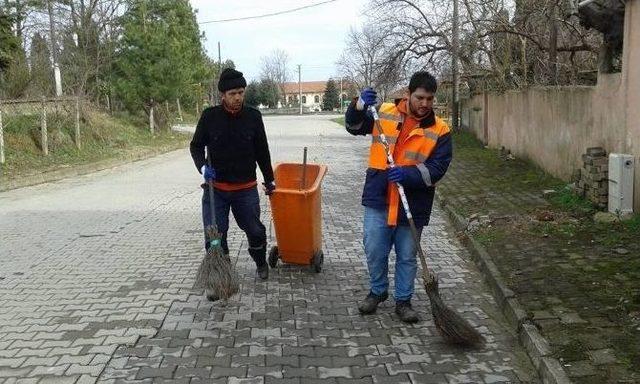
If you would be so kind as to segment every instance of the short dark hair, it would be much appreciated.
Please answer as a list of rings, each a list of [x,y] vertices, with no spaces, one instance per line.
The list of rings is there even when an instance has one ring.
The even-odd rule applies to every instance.
[[[433,75],[426,71],[418,71],[412,75],[409,84],[409,92],[412,93],[418,88],[424,88],[427,92],[436,93],[437,89],[437,81]]]

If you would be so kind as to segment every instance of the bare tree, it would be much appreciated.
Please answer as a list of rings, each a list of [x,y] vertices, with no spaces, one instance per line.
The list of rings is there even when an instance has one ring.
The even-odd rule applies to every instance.
[[[461,69],[461,77],[466,88],[501,89],[525,86],[529,84],[575,84],[581,81],[581,73],[595,69],[599,42],[599,37],[580,26],[572,0],[511,0],[460,0],[461,7],[459,15],[460,42],[458,53]],[[387,62],[415,68],[426,68],[445,79],[451,76],[451,55],[453,51],[453,11],[452,2],[448,0],[372,0],[368,15],[378,28],[385,31],[384,42],[390,48],[387,52]]]
[[[380,92],[383,98],[395,90],[398,86],[405,68],[402,55],[396,56],[387,41],[384,30],[364,25],[361,30],[351,29],[346,40],[346,47],[337,64],[343,76],[347,77],[360,89],[371,86]]]
[[[14,14],[16,33],[22,36],[26,49],[30,49],[29,41],[37,34],[44,36],[51,42],[49,49],[56,54],[53,61],[59,61],[65,92],[76,94],[96,93],[110,73],[111,61],[118,36],[118,19],[125,11],[129,2],[125,0],[49,0],[43,1],[15,0],[5,3]],[[55,31],[55,38],[51,38],[51,31]]]
[[[279,49],[275,49],[267,56],[261,58],[262,63],[261,74],[262,80],[268,80],[277,84],[280,95],[280,98],[284,98],[285,92],[284,85],[289,78],[290,73],[289,66],[289,58],[287,53],[283,50]]]
[[[126,6],[126,0],[71,0],[65,2],[66,6],[60,6],[60,11],[64,14],[66,24],[64,30],[66,38],[63,44],[63,49],[65,66],[71,77],[68,82],[74,93],[101,92],[108,92],[108,90],[102,90],[102,84],[106,82],[101,76],[112,64],[112,60],[115,44],[118,34],[116,27],[117,18],[124,13]]]

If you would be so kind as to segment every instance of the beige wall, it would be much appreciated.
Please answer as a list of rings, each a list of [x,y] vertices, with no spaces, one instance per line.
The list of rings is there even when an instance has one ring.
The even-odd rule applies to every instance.
[[[640,0],[627,1],[622,74],[599,74],[597,87],[571,87],[537,88],[520,91],[512,91],[501,94],[477,95],[463,102],[462,124],[491,147],[505,147],[517,156],[530,159],[555,176],[568,180],[574,170],[582,166],[581,157],[588,147],[601,146],[609,153],[632,153],[636,160],[634,199],[634,211],[640,213]]]

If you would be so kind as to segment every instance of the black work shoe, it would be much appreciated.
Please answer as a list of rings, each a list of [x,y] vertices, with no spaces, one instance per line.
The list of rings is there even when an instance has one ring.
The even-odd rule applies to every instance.
[[[370,292],[364,300],[358,305],[358,309],[360,313],[364,315],[371,314],[375,312],[379,304],[384,301],[388,299],[388,295],[386,292],[381,295],[376,295]]]
[[[269,267],[266,263],[262,265],[257,267],[257,273],[260,279],[265,280],[267,280],[269,275]]]
[[[396,301],[395,313],[399,316],[400,320],[406,323],[417,323],[420,319],[417,312],[412,308],[410,301]]]

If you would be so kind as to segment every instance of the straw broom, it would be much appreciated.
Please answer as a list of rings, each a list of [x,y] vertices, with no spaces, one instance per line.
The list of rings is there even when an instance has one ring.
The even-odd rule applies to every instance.
[[[479,345],[484,343],[484,337],[456,312],[446,306],[441,297],[438,288],[438,280],[436,275],[428,268],[425,255],[421,246],[419,237],[417,231],[409,206],[403,186],[399,183],[396,183],[399,193],[409,224],[410,228],[418,253],[422,268],[422,273],[425,289],[430,301],[432,313],[436,327],[445,340],[449,343],[465,346],[472,346]],[[391,153],[389,145],[381,127],[378,114],[374,106],[370,106],[369,110],[374,118],[376,128],[380,136],[381,141],[384,146],[390,167],[395,167],[395,163]]]
[[[221,234],[218,232],[215,218],[214,203],[214,193],[212,182],[206,182],[209,190],[209,198],[211,218],[211,224],[205,228],[205,234],[207,243],[209,247],[198,269],[194,286],[196,288],[203,288],[207,291],[207,295],[219,299],[226,300],[239,291],[239,278],[229,257],[224,252],[221,245]],[[211,168],[211,154],[207,147],[209,165]]]

